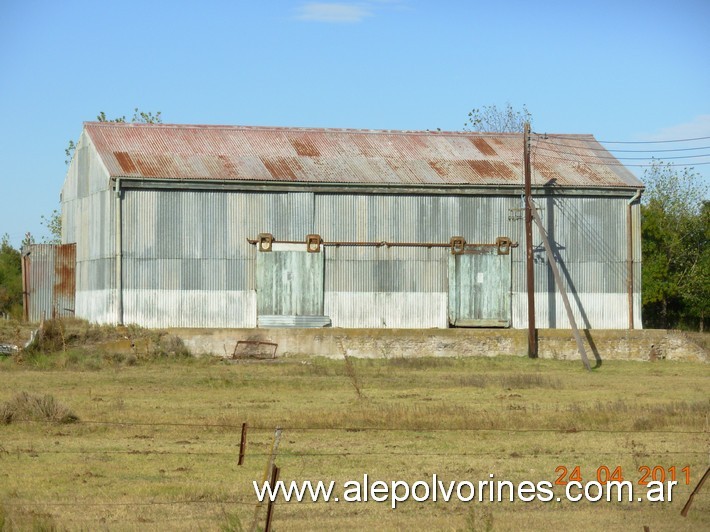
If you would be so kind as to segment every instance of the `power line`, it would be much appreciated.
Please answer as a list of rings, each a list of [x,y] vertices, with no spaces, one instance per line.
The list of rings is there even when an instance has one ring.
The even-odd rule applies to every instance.
[[[576,161],[562,157],[556,157],[548,155],[544,156],[548,160],[560,161],[570,163],[580,162],[585,164],[594,165],[628,167],[650,168],[656,166],[656,163],[640,164],[632,164],[617,162],[612,161],[614,160],[599,160],[602,158],[596,158],[596,160],[588,160]],[[667,163],[667,165],[674,167],[694,167],[698,166],[709,165],[710,161],[705,162],[697,162],[685,164],[681,163]],[[576,157],[580,157],[579,155],[575,155]],[[658,162],[662,162],[660,159]]]
[[[556,149],[551,149],[543,147],[536,147],[536,149],[560,155],[567,155],[577,157],[585,157],[604,160],[650,160],[657,158],[652,156],[646,157],[621,157],[585,154],[561,151]],[[710,153],[706,153],[704,154],[665,157],[661,160],[672,160],[692,158],[710,157]],[[571,146],[567,146],[568,148],[572,148]]]
[[[670,152],[693,151],[704,149],[710,149],[710,146],[702,146],[686,148],[660,149],[650,149],[646,150],[642,149],[637,150],[633,149],[621,149],[598,147],[590,147],[586,146],[582,147],[578,148],[591,151],[608,152],[643,153],[663,153]],[[556,142],[552,142],[543,138],[538,139],[541,143],[569,148],[573,148],[577,146],[571,146],[566,143]]]
[[[687,142],[710,139],[710,136],[703,136],[705,137],[700,137],[680,139],[671,139],[655,141],[618,141],[600,140],[596,139],[598,143],[613,144],[661,144],[668,143]],[[586,140],[571,138],[565,135],[533,133],[543,137],[543,141],[545,137],[552,138],[564,138],[573,141],[587,142]]]

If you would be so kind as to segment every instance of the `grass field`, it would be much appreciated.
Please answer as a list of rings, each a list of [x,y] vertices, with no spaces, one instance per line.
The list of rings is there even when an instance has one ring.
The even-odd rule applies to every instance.
[[[625,479],[637,483],[646,467],[676,468],[679,482],[671,502],[413,502],[400,503],[394,511],[388,502],[336,503],[275,503],[274,530],[332,529],[533,530],[652,530],[701,530],[710,528],[710,483],[696,497],[687,519],[679,512],[709,464],[709,372],[706,364],[671,362],[605,362],[599,369],[587,373],[578,362],[531,360],[505,356],[490,358],[436,358],[360,360],[294,359],[230,362],[209,358],[193,359],[174,349],[132,354],[112,354],[91,341],[91,330],[68,338],[53,354],[41,351],[0,360],[0,401],[5,411],[17,409],[7,424],[0,424],[0,521],[7,530],[249,530],[256,502],[252,481],[262,479],[275,427],[284,427],[276,461],[283,480],[362,480],[364,472],[373,480],[429,481],[434,473],[444,481],[506,480],[556,481],[558,466],[579,467],[584,481],[596,479],[598,468],[621,468]],[[79,419],[72,422],[46,421],[46,412],[24,421],[16,401],[21,391],[39,397],[49,395]],[[237,466],[241,422],[249,424],[245,465]],[[689,486],[680,469],[690,466]]]

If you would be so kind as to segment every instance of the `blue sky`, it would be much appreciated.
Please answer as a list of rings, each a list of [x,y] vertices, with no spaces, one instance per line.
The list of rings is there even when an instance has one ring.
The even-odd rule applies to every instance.
[[[536,132],[593,133],[599,140],[642,141],[710,136],[710,4],[709,0],[557,2],[541,0],[533,2],[378,0],[328,2],[278,1],[68,1],[0,0],[0,234],[8,233],[16,246],[28,230],[39,240],[46,234],[39,217],[57,207],[66,169],[64,151],[69,140],[79,137],[83,121],[93,120],[101,110],[108,116],[132,115],[133,109],[162,112],[164,122],[177,123],[389,129],[462,129],[469,109],[489,105],[526,105],[533,115]],[[708,182],[710,164],[695,166]],[[669,145],[631,145],[631,149],[664,148]],[[682,146],[710,146],[707,141]],[[710,156],[687,162],[710,162]]]

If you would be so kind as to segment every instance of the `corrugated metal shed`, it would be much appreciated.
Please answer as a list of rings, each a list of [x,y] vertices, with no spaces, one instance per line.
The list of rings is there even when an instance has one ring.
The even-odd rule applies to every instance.
[[[44,315],[47,319],[59,317],[74,316],[75,311],[76,261],[76,244],[59,245],[41,244],[34,244],[24,247],[22,251],[23,268],[23,287],[26,318],[34,322],[40,321]]]
[[[522,179],[522,135],[460,132],[393,131],[189,125],[137,124],[88,122],[84,127],[111,177],[121,177],[315,183],[338,183],[420,185],[475,185],[520,186]],[[532,173],[533,184],[566,187],[642,187],[641,183],[590,135],[556,135],[535,138],[533,142]]]
[[[524,227],[522,212],[522,135],[465,133],[86,123],[62,193],[64,242],[77,242],[76,315],[101,323],[134,323],[149,327],[250,327],[284,325],[298,326],[443,328],[458,324],[527,326]],[[590,135],[534,135],[532,140],[533,194],[547,232],[556,249],[558,264],[579,325],[589,328],[626,328],[629,321],[631,295],[634,325],[640,328],[640,218],[637,191],[644,186]],[[535,227],[533,234],[537,324],[541,327],[570,327]],[[474,264],[457,268],[448,242],[457,235],[470,243],[492,243],[502,236],[520,244],[503,257],[507,269]],[[304,268],[306,236],[317,233],[325,243],[316,268]],[[287,257],[294,249],[273,249],[273,257],[253,243],[260,233],[272,233],[277,245],[294,246],[304,257]],[[631,240],[626,232],[627,209],[631,208]]]

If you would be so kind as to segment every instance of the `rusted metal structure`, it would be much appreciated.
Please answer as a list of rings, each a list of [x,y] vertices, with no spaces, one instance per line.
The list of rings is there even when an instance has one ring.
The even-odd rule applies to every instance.
[[[134,323],[149,327],[260,327],[281,326],[392,327],[506,326],[528,327],[523,186],[523,144],[520,134],[497,134],[99,123],[86,123],[62,191],[63,242],[76,243],[77,315],[101,323]],[[635,201],[643,185],[589,135],[531,136],[531,192],[556,255],[577,322],[583,328],[627,328],[630,316],[640,328],[640,219]],[[537,231],[533,233],[534,296],[538,328],[569,327]]]
[[[40,321],[43,315],[47,318],[68,317],[74,316],[75,308],[76,274],[75,270],[76,260],[76,244],[57,245],[43,244],[33,244],[22,247],[22,276],[24,319],[35,322]]]

